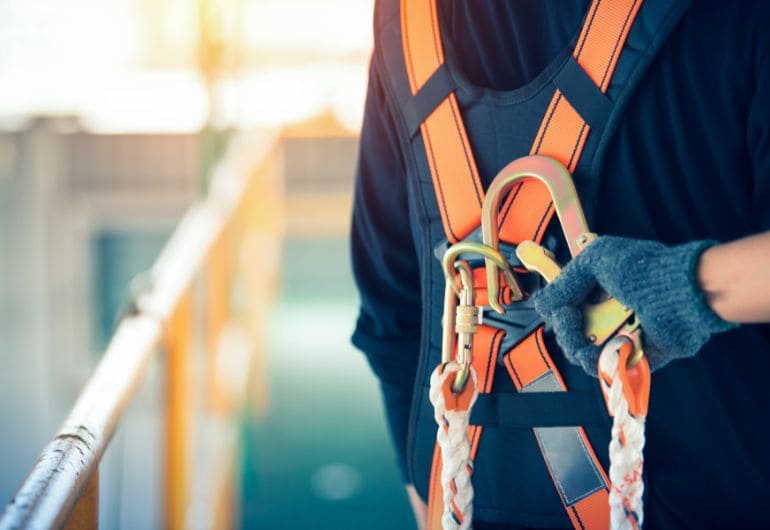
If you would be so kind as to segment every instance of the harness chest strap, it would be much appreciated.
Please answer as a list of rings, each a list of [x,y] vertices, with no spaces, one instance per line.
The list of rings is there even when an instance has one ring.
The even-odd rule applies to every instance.
[[[557,86],[530,151],[534,154],[545,154],[557,159],[572,171],[580,159],[590,128],[585,119],[603,115],[590,110],[609,104],[604,95],[641,0],[594,0],[589,9],[570,62],[564,69],[568,76],[557,76]],[[451,243],[462,239],[478,226],[484,194],[454,93],[450,93],[419,125],[446,236]],[[576,528],[606,528],[609,522],[608,481],[581,427],[534,428],[540,448],[570,520]],[[435,0],[401,0],[401,25],[406,67],[412,94],[416,94],[444,71],[444,58]],[[503,241],[515,244],[527,239],[539,242],[553,213],[549,192],[539,182],[527,180],[511,191],[502,211],[499,231]],[[541,327],[504,356],[506,368],[519,392],[566,391],[565,385],[544,347]],[[489,393],[503,332],[481,325],[474,342],[473,363],[479,378],[479,393]],[[441,464],[439,451],[434,451],[429,498],[429,528],[440,528],[442,491],[437,477]],[[559,460],[552,458],[557,452],[575,454],[578,473],[559,465]],[[472,459],[476,452],[481,434],[481,426],[470,426],[469,432]],[[587,97],[568,99],[564,94],[577,85]]]

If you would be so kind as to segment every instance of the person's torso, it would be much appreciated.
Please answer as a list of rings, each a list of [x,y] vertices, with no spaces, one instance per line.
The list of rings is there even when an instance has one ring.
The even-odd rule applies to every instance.
[[[586,199],[590,227],[599,234],[611,234],[676,243],[700,239],[730,240],[764,229],[753,192],[758,178],[747,151],[746,117],[752,100],[755,43],[769,11],[758,3],[732,9],[720,2],[699,2],[686,11],[632,92],[612,135],[590,137],[573,177],[580,195]],[[770,459],[762,449],[769,431],[760,422],[768,410],[763,398],[762,379],[770,363],[770,334],[766,326],[748,326],[713,339],[694,359],[676,362],[653,375],[645,457],[646,527],[727,527],[739,520],[748,526],[767,519],[756,506],[770,493]],[[588,1],[532,0],[512,3],[439,1],[439,19],[449,68],[458,84],[456,95],[484,187],[510,161],[528,153],[554,90],[550,79],[567,57],[583,21]],[[484,429],[474,465],[475,513],[480,520],[531,526],[570,525],[530,428]],[[427,395],[429,375],[440,359],[443,276],[432,249],[445,238],[430,175],[419,168],[428,164],[408,163],[411,219],[420,262],[424,304],[422,348],[407,450],[411,475],[422,496],[426,495],[436,429]],[[569,390],[596,392],[596,409],[584,418],[587,435],[606,470],[609,423],[596,381],[567,363],[549,338],[549,348]],[[495,393],[512,393],[516,390],[504,370],[498,370],[493,387]],[[387,7],[378,6],[383,25],[394,25]],[[413,148],[407,158],[427,155]],[[402,53],[401,49],[384,49],[385,53]]]

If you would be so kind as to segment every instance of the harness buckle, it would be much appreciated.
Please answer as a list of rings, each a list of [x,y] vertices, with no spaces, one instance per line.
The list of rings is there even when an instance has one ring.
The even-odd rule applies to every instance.
[[[509,263],[511,268],[516,269],[525,269],[525,266],[520,261],[516,254],[516,245],[509,244],[500,240],[497,250],[502,257]],[[484,257],[476,253],[461,253],[457,258],[467,261],[470,266],[474,269],[485,265]],[[433,256],[442,264],[446,253],[453,245],[449,240],[445,239],[433,248]],[[460,241],[483,244],[482,228],[480,226]]]
[[[481,227],[465,239],[450,246],[446,242],[433,250],[437,255],[442,254],[442,265],[446,280],[442,345],[442,364],[452,360],[452,347],[457,336],[457,361],[461,366],[453,385],[455,392],[461,392],[467,382],[470,368],[473,336],[479,323],[504,330],[506,334],[500,348],[502,354],[509,351],[543,323],[514,275],[512,267],[520,265],[530,271],[536,272],[550,284],[562,270],[552,252],[531,241],[524,241],[515,246],[501,243],[499,235],[499,211],[502,200],[514,185],[527,178],[535,178],[547,187],[570,252],[573,258],[598,237],[590,231],[570,174],[558,161],[546,156],[527,156],[512,162],[497,175],[489,187],[482,208]],[[609,297],[599,303],[583,305],[586,337],[594,344],[602,345],[615,336],[638,337],[638,326],[632,311],[613,298]],[[475,306],[472,271],[479,257],[483,259],[486,272],[488,305],[480,309]],[[513,304],[505,306],[500,302],[500,272],[511,291]],[[639,340],[634,340],[634,351],[627,359],[627,369],[633,368],[644,356]],[[456,275],[459,270],[461,282],[458,286]]]
[[[506,332],[500,344],[498,356],[498,364],[503,364],[503,357],[545,322],[535,309],[530,299],[526,299],[512,304],[503,306],[505,313],[500,315],[489,306],[481,307],[480,323]]]

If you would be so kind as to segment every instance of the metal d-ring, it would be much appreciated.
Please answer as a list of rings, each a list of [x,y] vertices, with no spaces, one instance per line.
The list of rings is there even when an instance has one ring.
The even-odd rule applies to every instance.
[[[451,284],[456,295],[460,297],[461,291],[455,282],[455,263],[461,254],[475,254],[484,258],[487,263],[493,263],[497,271],[502,270],[505,282],[514,292],[514,298],[521,298],[516,294],[521,292],[510,265],[500,251],[481,243],[470,241],[461,241],[453,245],[445,252],[443,260],[443,270],[446,278]],[[495,281],[492,285],[487,286],[490,305],[500,314],[505,313],[502,307],[497,301],[499,290],[499,282]],[[497,280],[497,273],[494,278]]]

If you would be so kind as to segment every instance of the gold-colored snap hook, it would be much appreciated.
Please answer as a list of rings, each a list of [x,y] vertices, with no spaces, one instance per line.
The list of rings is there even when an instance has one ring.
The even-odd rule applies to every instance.
[[[467,261],[453,258],[452,269],[459,271],[462,288],[458,288],[454,274],[446,277],[442,349],[442,364],[446,364],[452,361],[452,347],[456,337],[457,345],[456,363],[460,366],[452,382],[453,392],[460,393],[466,387],[469,377],[472,359],[472,353],[473,337],[478,327],[478,309],[474,303],[473,271]]]
[[[517,183],[521,183],[525,179],[536,179],[545,185],[549,193],[572,256],[576,255],[595,237],[590,232],[570,173],[561,163],[550,157],[539,155],[534,155],[520,158],[510,163],[498,173],[487,191],[482,208],[481,218],[483,243],[495,249],[499,248],[500,208],[503,200]],[[491,292],[497,292],[498,272],[496,263],[488,258],[486,265],[487,277],[487,285]],[[514,292],[514,299],[517,300],[523,297],[518,285]],[[497,310],[499,303],[490,296],[490,304]]]

